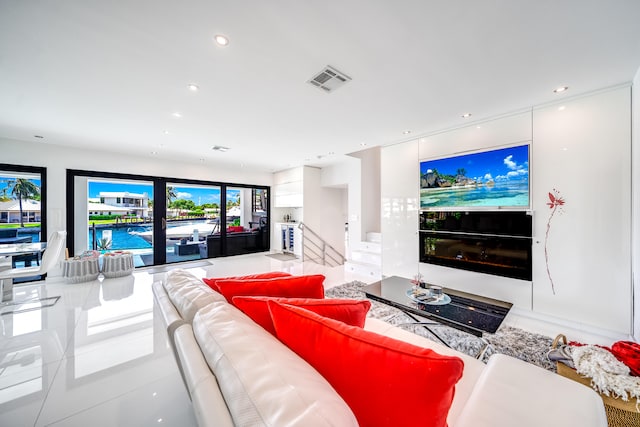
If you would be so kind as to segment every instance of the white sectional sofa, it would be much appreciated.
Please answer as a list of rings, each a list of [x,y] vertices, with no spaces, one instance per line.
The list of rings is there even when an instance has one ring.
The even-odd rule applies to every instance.
[[[171,342],[200,426],[230,427],[235,426],[356,426],[357,422],[349,407],[322,376],[281,342],[189,272],[182,270],[167,272],[166,281],[153,283],[153,291],[165,321]],[[446,420],[450,427],[522,427],[557,426],[606,427],[607,422],[602,401],[593,390],[565,378],[509,356],[496,354],[485,364],[466,355],[376,319],[367,318],[365,330],[434,350],[439,354],[457,356],[464,361],[463,375],[455,387],[455,395]],[[420,414],[420,408],[398,408],[398,410],[411,410],[424,417],[430,414]]]

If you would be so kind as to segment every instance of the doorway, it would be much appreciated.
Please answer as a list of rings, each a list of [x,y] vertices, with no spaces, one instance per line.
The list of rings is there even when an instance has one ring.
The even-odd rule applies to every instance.
[[[67,170],[67,203],[68,245],[71,254],[78,255],[90,250],[105,252],[118,250],[132,252],[135,267],[156,265],[269,250],[269,224],[268,187],[231,184],[181,179],[74,170]]]

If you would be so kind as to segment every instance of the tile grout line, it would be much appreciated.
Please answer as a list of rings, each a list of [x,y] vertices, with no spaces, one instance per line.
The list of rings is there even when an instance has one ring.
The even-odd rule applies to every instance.
[[[34,422],[34,427],[37,427],[39,421],[43,410],[49,398],[49,395],[54,384],[57,378],[61,368],[62,364],[65,360],[76,331],[77,326],[80,320],[79,316],[75,321],[73,328],[67,340],[65,348],[62,356],[58,364],[57,368],[49,385],[46,392],[40,408]],[[96,286],[96,284],[91,284],[91,287],[87,293],[86,297],[84,298],[82,306],[84,306],[89,298],[91,293]],[[98,282],[96,291],[99,292],[100,288],[100,284]],[[62,296],[59,302],[64,302]]]

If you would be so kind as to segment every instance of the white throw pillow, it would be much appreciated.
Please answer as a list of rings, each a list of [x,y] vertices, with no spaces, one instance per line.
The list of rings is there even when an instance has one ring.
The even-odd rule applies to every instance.
[[[350,408],[325,379],[311,366],[236,308],[226,303],[214,303],[199,311],[193,321],[194,334],[207,361],[217,380],[235,424],[239,426],[315,426],[357,426],[357,422]]]
[[[168,271],[165,277],[164,286],[171,301],[184,320],[190,323],[199,309],[213,302],[226,300],[222,295],[214,291],[201,280],[186,270],[180,269]]]

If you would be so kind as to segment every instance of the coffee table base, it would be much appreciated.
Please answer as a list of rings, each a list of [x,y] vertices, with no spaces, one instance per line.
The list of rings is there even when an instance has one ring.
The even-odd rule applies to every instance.
[[[448,326],[434,321],[429,321],[419,320],[417,316],[415,316],[408,312],[403,312],[403,314],[415,320],[414,322],[408,322],[396,324],[393,325],[397,327],[408,326],[421,326],[425,329],[439,341],[444,345],[449,348],[453,348],[451,344],[435,330],[431,327],[444,327]],[[477,337],[481,342],[482,340],[483,345],[478,354],[474,357],[479,360],[483,357],[487,350],[490,344],[482,337]]]

